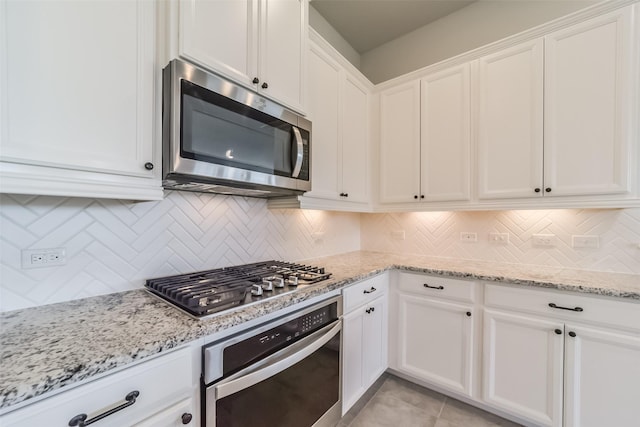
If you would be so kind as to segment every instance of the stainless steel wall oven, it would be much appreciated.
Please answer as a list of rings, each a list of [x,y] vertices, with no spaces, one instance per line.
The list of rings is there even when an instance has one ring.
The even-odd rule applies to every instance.
[[[341,417],[341,332],[342,299],[337,296],[235,336],[206,345],[203,349],[202,400],[202,425],[208,427],[307,427],[334,426]]]

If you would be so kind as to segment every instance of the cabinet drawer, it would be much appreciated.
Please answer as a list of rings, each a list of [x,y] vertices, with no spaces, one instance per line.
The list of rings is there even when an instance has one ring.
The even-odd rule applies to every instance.
[[[96,424],[102,427],[115,426],[129,426],[149,417],[174,403],[192,396],[192,359],[190,349],[185,348],[123,370],[27,406],[7,414],[0,420],[0,424],[4,427],[66,426],[72,418],[80,414],[87,414],[89,419],[125,402],[125,396],[134,391],[140,392],[135,403],[106,417]]]
[[[343,309],[344,313],[348,313],[353,309],[374,299],[386,293],[388,288],[388,274],[382,274],[375,277],[364,280],[353,285],[343,290]]]
[[[431,297],[439,297],[468,302],[473,302],[475,299],[476,282],[436,276],[401,272],[399,276],[399,289],[404,292],[408,292]]]
[[[607,325],[629,329],[640,330],[640,304],[633,302],[619,301],[593,296],[562,292],[553,290],[528,289],[506,286],[487,284],[485,288],[485,305],[493,307],[498,307],[519,312],[526,312],[548,316],[558,317],[566,320],[590,322],[600,325]],[[556,307],[550,307],[551,303]]]

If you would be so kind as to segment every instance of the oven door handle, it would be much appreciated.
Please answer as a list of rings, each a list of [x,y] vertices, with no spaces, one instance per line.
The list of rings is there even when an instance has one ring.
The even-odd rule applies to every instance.
[[[334,327],[329,326],[317,332],[323,331],[330,327],[330,330],[315,340],[305,345],[302,349],[290,351],[284,351],[284,353],[277,353],[273,356],[276,360],[263,368],[227,382],[221,382],[214,386],[217,400],[226,397],[244,389],[248,388],[283,371],[304,359],[326,344],[341,330],[342,325],[339,321]]]

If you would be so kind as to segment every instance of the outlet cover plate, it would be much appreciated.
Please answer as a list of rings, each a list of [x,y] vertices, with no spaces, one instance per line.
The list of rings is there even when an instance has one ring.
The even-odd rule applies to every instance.
[[[552,247],[556,246],[556,241],[557,237],[553,234],[532,234],[532,240],[533,246],[542,247]]]
[[[46,249],[25,249],[21,251],[21,260],[22,268],[25,269],[41,268],[52,267],[66,264],[66,248],[48,248]]]
[[[460,241],[471,243],[473,243],[477,242],[477,233],[473,232],[461,232],[460,235]]]
[[[572,235],[572,248],[586,248],[595,249],[599,248],[599,236],[595,235]]]
[[[508,244],[509,242],[509,233],[504,233],[492,232],[490,233],[489,234],[489,239],[490,243],[495,244]]]

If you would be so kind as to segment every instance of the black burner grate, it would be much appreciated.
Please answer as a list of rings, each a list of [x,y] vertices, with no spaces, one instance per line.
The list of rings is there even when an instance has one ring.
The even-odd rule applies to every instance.
[[[332,275],[325,272],[323,268],[279,261],[266,261],[257,263],[152,279],[146,281],[145,286],[148,290],[193,315],[197,317],[201,317],[240,305],[291,292],[298,286],[308,285],[328,279]],[[285,287],[264,286],[266,280],[286,281]],[[261,295],[253,295],[250,290],[259,287],[266,289]]]

